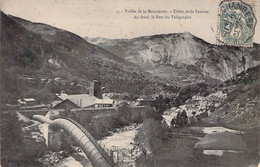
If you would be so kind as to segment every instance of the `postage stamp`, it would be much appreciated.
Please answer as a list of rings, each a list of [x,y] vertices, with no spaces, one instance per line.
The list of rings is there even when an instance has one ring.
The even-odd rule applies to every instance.
[[[234,0],[224,0],[220,2],[218,11],[217,36],[216,35],[218,45],[226,45],[237,46],[252,47],[253,45],[253,39],[255,31],[255,27],[257,23],[257,20],[255,16],[256,5],[256,1]]]

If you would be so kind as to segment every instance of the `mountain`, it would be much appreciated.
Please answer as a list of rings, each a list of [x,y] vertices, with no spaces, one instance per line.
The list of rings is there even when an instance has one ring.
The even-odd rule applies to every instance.
[[[89,42],[95,44],[113,53],[139,65],[155,75],[173,80],[179,77],[184,81],[183,74],[188,75],[190,79],[192,78],[196,79],[206,77],[224,81],[238,74],[244,70],[242,58],[244,55],[245,61],[245,69],[256,66],[259,62],[260,58],[260,45],[255,43],[253,48],[222,46],[210,44],[201,39],[194,36],[188,32],[183,33],[165,34],[149,36],[145,36],[131,39],[115,39],[93,38],[84,38]]]
[[[2,103],[16,103],[17,98],[28,97],[35,97],[37,100],[45,102],[49,100],[54,93],[64,90],[68,93],[84,93],[88,91],[89,82],[95,79],[100,80],[108,92],[129,92],[139,94],[147,85],[155,83],[151,78],[149,73],[144,71],[132,63],[98,46],[89,43],[79,36],[70,32],[44,24],[31,22],[23,19],[5,14],[1,11],[1,75],[2,73],[1,95]]]
[[[259,134],[260,124],[260,106],[259,102],[260,98],[260,80],[259,76],[260,69],[260,65],[250,68],[246,71],[239,74],[229,80],[225,81],[219,89],[223,92],[227,92],[227,96],[217,109],[212,113],[211,113],[209,117],[204,120],[205,122],[217,124],[221,124],[234,129],[244,130],[248,132],[254,129],[258,129],[257,131]]]

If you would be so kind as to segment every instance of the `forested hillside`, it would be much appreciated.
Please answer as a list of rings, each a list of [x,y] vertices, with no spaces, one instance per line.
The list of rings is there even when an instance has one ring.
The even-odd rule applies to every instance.
[[[2,89],[1,94],[3,103],[16,103],[17,98],[26,97],[33,97],[42,102],[47,102],[52,98],[53,94],[64,90],[68,93],[84,93],[88,92],[89,82],[96,79],[101,81],[107,92],[127,92],[138,95],[148,87],[157,87],[159,83],[157,79],[152,77],[137,66],[99,47],[89,43],[80,37],[70,32],[47,25],[39,23],[35,23],[15,17],[7,15],[1,12],[1,52],[2,58],[1,62],[2,84]]]

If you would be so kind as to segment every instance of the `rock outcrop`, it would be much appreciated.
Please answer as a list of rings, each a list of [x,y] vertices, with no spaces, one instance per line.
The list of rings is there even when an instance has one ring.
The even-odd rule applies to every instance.
[[[112,40],[100,38],[96,39],[85,38],[88,42],[98,45],[111,52],[143,67],[147,69],[153,69],[159,66],[164,65],[172,66],[172,68],[181,68],[187,70],[192,70],[201,73],[206,77],[209,77],[224,81],[251,67],[256,66],[259,62],[259,52],[260,46],[255,43],[253,48],[241,48],[225,46],[220,46],[208,43],[194,36],[188,32],[183,33],[180,33],[161,35],[148,36],[130,39],[121,39]]]

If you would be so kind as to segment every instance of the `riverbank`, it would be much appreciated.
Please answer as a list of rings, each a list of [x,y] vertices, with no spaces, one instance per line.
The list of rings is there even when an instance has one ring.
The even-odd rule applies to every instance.
[[[192,127],[179,128],[175,128],[172,132],[172,136],[171,140],[166,143],[161,151],[156,155],[149,157],[143,155],[136,160],[137,167],[148,167],[153,166],[168,167],[172,166],[179,167],[187,166],[192,167],[204,166],[209,167],[228,167],[232,166],[241,167],[249,166],[257,160],[257,158],[253,159],[253,155],[249,154],[251,147],[245,139],[245,135],[243,132],[231,129],[218,126],[208,127],[202,127],[190,126]]]

